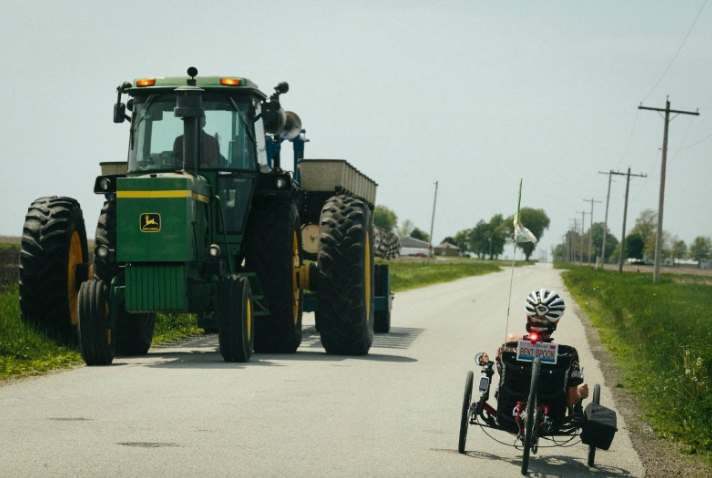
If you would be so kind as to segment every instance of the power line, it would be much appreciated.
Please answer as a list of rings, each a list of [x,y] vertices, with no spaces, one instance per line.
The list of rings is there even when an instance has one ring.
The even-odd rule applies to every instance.
[[[660,78],[655,85],[650,91],[644,98],[643,101],[645,101],[652,93],[655,90],[671,68],[678,55],[682,49],[690,35],[702,13],[706,5],[708,0],[705,0],[696,17],[686,35],[672,59]]]

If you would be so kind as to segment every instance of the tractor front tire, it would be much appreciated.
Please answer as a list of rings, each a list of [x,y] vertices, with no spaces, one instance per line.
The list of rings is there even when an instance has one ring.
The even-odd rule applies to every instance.
[[[297,283],[295,269],[302,265],[300,221],[296,206],[289,197],[279,196],[272,198],[264,198],[254,202],[247,229],[245,243],[245,270],[256,273],[262,287],[269,313],[259,317],[255,324],[255,351],[262,353],[295,353],[301,343],[302,337],[302,302],[303,294]]]
[[[73,198],[52,196],[40,198],[34,201],[28,209],[24,224],[20,257],[19,285],[20,307],[23,320],[44,328],[64,341],[76,344],[77,306],[79,285],[88,279],[88,268],[89,258],[84,220],[80,205]]]
[[[339,355],[366,355],[372,345],[374,330],[374,259],[371,244],[372,233],[371,212],[366,202],[352,196],[338,195],[330,198],[323,206],[320,221],[317,288],[318,300],[317,320],[322,343],[327,353]]]
[[[108,323],[108,298],[107,289],[103,281],[95,279],[82,283],[79,293],[78,316],[78,334],[81,354],[86,364],[90,366],[99,365],[110,365],[114,359],[115,349],[112,331]]]
[[[252,296],[249,281],[244,277],[233,275],[228,277],[221,283],[220,298],[220,305],[218,313],[219,319],[219,342],[220,352],[226,362],[248,362],[251,357],[254,345],[254,325],[252,305]]]

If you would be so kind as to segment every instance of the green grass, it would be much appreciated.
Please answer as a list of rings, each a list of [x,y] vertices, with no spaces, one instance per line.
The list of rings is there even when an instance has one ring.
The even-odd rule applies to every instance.
[[[618,386],[630,389],[641,405],[641,410],[660,436],[673,438],[684,443],[690,453],[703,455],[707,463],[712,462],[712,395],[709,387],[712,373],[712,286],[705,282],[709,279],[686,275],[684,283],[663,274],[660,284],[653,284],[651,275],[598,270],[588,267],[572,267],[562,275],[569,290],[599,330],[602,341],[613,355],[624,379]]]
[[[430,262],[388,262],[390,269],[391,291],[398,292],[439,283],[451,281],[465,277],[481,275],[499,271],[501,263],[496,261],[463,260],[451,263],[440,262],[434,260]]]
[[[71,367],[83,363],[78,351],[74,348],[61,345],[41,331],[29,326],[20,320],[18,292],[18,286],[14,285],[0,294],[0,381],[9,378],[42,374],[54,369]]]

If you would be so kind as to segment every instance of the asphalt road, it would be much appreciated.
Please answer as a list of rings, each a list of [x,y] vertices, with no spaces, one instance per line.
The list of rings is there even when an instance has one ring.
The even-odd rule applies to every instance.
[[[505,334],[511,270],[398,294],[394,304],[392,333],[376,336],[370,355],[363,357],[326,356],[310,316],[305,316],[304,342],[294,355],[254,355],[249,364],[226,364],[216,351],[217,337],[211,334],[173,346],[154,348],[143,358],[118,358],[111,367],[81,367],[39,378],[19,381],[0,388],[0,477],[192,477],[196,476],[297,477],[490,477],[519,476],[522,453],[511,446],[513,436],[494,431],[495,440],[471,426],[466,455],[457,454],[460,411],[466,372],[474,368],[473,355],[482,349],[493,355]],[[609,451],[598,451],[596,469],[586,467],[587,447],[581,444],[568,447],[542,448],[530,461],[530,477],[576,477],[581,476],[644,477],[644,469],[630,442],[625,424],[619,415],[619,431]],[[542,287],[559,290],[570,305],[571,301],[558,274],[548,265],[514,269],[509,331],[524,331],[523,304],[528,291]],[[578,346],[588,383],[602,383],[602,404],[616,408],[587,345],[583,328],[571,305],[559,325],[556,341]]]

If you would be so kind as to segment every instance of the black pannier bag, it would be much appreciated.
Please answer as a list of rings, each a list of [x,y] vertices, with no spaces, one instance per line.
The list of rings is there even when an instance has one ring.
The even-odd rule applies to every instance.
[[[585,408],[585,421],[582,428],[581,437],[582,442],[587,445],[592,445],[599,449],[608,450],[617,430],[617,419],[616,412],[599,404],[591,403]]]

